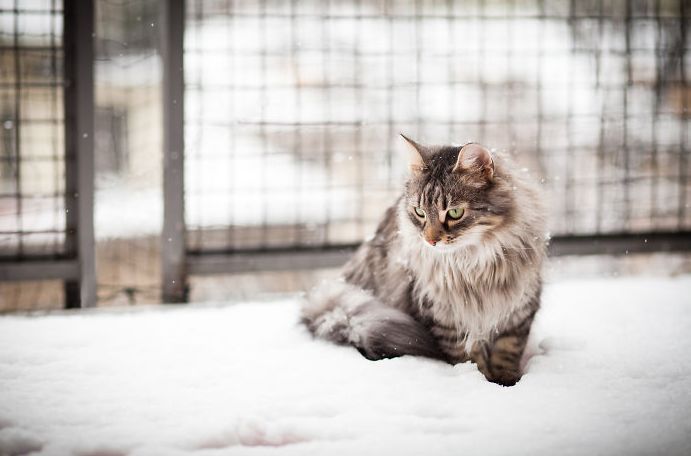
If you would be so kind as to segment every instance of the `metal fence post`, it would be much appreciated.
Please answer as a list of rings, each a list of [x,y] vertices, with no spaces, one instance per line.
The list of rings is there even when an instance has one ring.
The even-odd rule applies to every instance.
[[[162,268],[162,295],[164,302],[186,302],[188,293],[185,248],[184,193],[184,71],[183,66],[184,0],[164,0],[160,2],[161,8],[161,52],[163,63],[163,188],[164,207],[161,256]]]
[[[94,136],[93,132],[94,96],[93,62],[94,52],[94,0],[66,0],[64,8],[64,69],[65,81],[64,98],[65,120],[65,167],[66,253],[78,259],[79,280],[65,282],[65,307],[70,308],[96,306],[95,244],[94,239],[93,207],[94,203]]]

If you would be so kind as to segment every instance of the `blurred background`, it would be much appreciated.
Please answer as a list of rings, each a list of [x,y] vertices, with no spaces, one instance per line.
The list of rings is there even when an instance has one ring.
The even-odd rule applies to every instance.
[[[84,258],[95,257],[96,300],[82,305],[132,305],[174,300],[236,300],[307,289],[322,277],[331,276],[355,246],[371,234],[383,212],[400,191],[406,169],[397,136],[400,131],[426,143],[480,142],[515,157],[520,169],[538,181],[548,202],[552,254],[547,277],[691,272],[691,159],[689,152],[690,6],[683,0],[475,0],[471,1],[391,0],[188,0],[179,23],[171,23],[171,11],[183,12],[182,2],[103,0],[93,1],[93,34],[72,33],[65,11],[71,3],[54,0],[0,0],[0,311],[52,309],[71,305],[66,278],[84,281]],[[93,75],[93,134],[77,131],[69,118],[75,109],[66,93],[73,88],[67,75],[86,69]],[[74,239],[88,237],[88,220],[71,220],[70,209],[81,196],[72,187],[75,172],[93,182],[94,249],[74,248]],[[164,103],[178,105],[164,84],[176,71],[165,64],[172,54],[183,58],[179,129],[164,121]],[[76,138],[92,141],[93,174],[84,173],[83,160],[69,151]],[[76,47],[92,45],[92,63],[76,62],[66,45],[68,34]],[[185,160],[176,186],[163,185],[170,158]],[[164,207],[181,203],[182,217],[170,232],[164,225]],[[185,144],[180,158],[165,140],[182,131]],[[177,268],[161,248],[179,243],[182,257]],[[82,275],[53,265],[77,260]],[[170,292],[162,281],[172,274],[180,282]]]

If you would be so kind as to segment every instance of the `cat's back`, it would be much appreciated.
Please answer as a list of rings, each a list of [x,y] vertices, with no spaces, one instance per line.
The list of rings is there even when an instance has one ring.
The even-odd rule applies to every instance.
[[[386,303],[399,307],[407,302],[412,282],[412,278],[408,269],[408,260],[402,256],[398,211],[402,195],[385,212],[377,228],[374,236],[362,244],[343,268],[343,277],[347,282],[361,287],[371,292]]]

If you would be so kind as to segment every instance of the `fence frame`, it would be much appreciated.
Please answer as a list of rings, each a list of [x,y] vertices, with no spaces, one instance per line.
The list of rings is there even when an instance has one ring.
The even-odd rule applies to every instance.
[[[161,252],[162,296],[164,302],[187,302],[188,290],[186,266],[184,204],[184,51],[183,43],[185,15],[185,1],[164,1],[159,2],[161,9],[161,53],[163,64],[163,195],[164,203]]]

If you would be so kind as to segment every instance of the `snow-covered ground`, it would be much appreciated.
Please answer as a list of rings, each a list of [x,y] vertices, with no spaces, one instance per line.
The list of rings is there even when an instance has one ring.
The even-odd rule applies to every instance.
[[[0,454],[154,455],[197,454],[347,455],[536,454],[691,454],[691,275],[674,278],[637,278],[560,282],[548,286],[531,340],[524,379],[516,386],[508,389],[486,382],[471,364],[452,366],[430,360],[407,357],[377,362],[366,361],[353,349],[313,341],[297,323],[297,299],[236,305],[195,306],[0,318]]]

